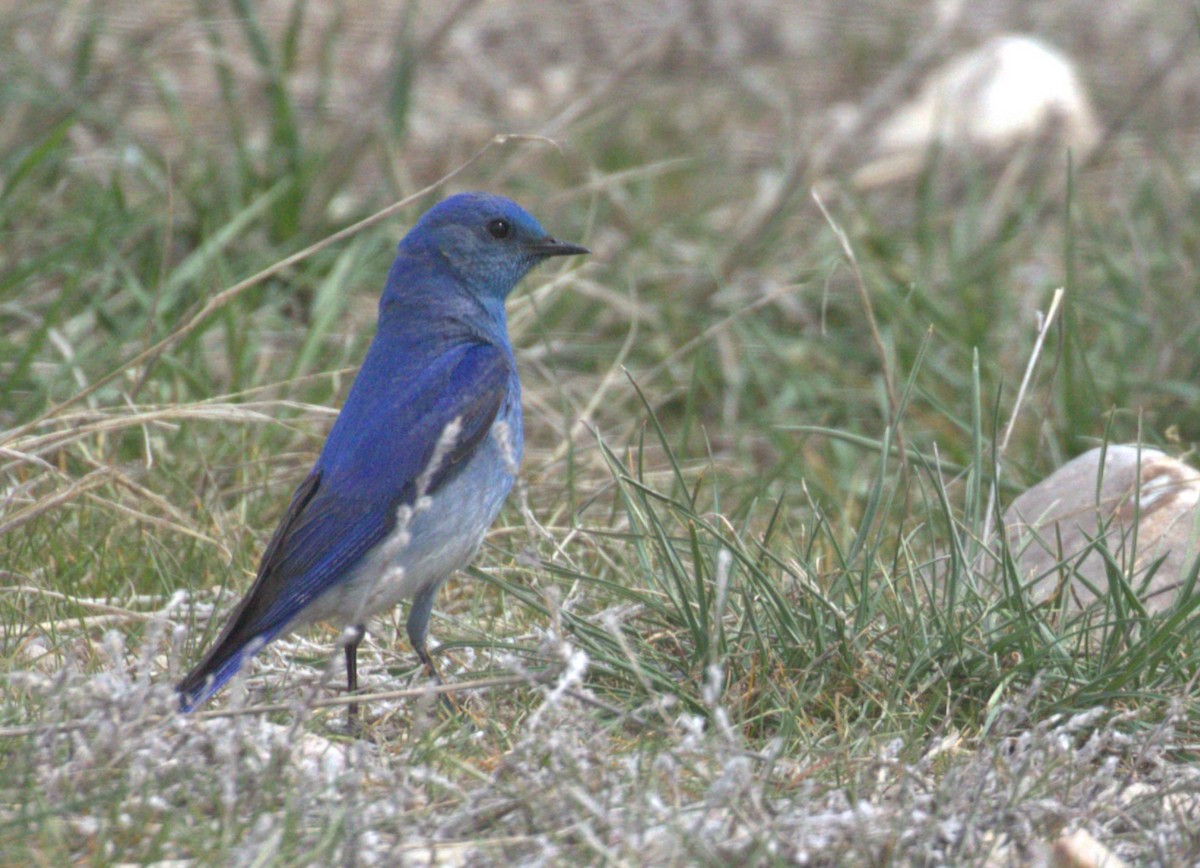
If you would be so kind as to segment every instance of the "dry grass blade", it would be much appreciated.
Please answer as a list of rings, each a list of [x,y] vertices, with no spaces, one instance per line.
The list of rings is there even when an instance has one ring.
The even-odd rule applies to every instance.
[[[1054,293],[1048,310],[1044,317],[1039,314],[1039,322],[1035,342],[1026,366],[1011,413],[996,451],[995,462],[996,469],[988,498],[983,528],[982,543],[986,547],[991,545],[991,534],[995,518],[994,514],[1000,477],[1000,462],[1006,451],[1044,345],[1045,339],[1056,317],[1065,293],[1064,288],[1057,288]]]
[[[0,524],[0,537],[41,516],[57,510],[93,490],[111,481],[113,474],[107,468],[92,471],[84,476],[69,482],[66,487],[55,492],[16,512]]]
[[[813,189],[811,194],[827,223],[835,235],[852,272],[877,356],[879,361],[888,403],[889,425],[895,429],[898,449],[901,456],[907,456],[902,420],[899,416],[899,402],[896,388],[894,366],[880,333],[872,302],[857,257],[846,233],[830,214],[817,190]],[[902,472],[907,476],[907,461],[901,461]]]

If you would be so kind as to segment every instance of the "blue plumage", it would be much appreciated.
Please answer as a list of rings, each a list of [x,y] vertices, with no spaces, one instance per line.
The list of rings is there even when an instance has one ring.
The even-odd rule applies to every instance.
[[[452,196],[428,211],[401,241],[380,302],[377,333],[316,463],[295,494],[264,555],[254,585],[232,613],[216,643],[177,687],[185,712],[205,702],[257,651],[281,634],[323,619],[356,628],[358,637],[345,648],[349,690],[356,690],[356,648],[368,617],[411,597],[413,601],[406,627],[417,657],[432,671],[425,644],[433,598],[444,579],[470,562],[511,487],[523,444],[520,385],[507,332],[504,302],[513,287],[533,266],[551,256],[587,253],[585,248],[550,238],[531,215],[509,200],[480,192]]]

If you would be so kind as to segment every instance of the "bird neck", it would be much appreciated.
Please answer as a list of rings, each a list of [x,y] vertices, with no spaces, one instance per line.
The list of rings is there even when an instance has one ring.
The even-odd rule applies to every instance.
[[[503,343],[508,335],[504,296],[474,285],[436,260],[421,256],[406,256],[402,253],[393,264],[379,307],[379,326],[381,330],[426,330],[431,333],[467,331],[492,342]]]
[[[405,340],[423,343],[431,340],[440,343],[455,343],[461,341],[479,341],[504,346],[507,342],[506,316],[503,304],[490,304],[468,293],[457,293],[435,296],[415,292],[399,299],[381,301],[377,331],[380,335],[405,336]]]

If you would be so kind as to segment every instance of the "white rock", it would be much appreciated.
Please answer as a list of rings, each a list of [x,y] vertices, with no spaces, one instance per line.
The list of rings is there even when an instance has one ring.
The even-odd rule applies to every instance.
[[[884,119],[876,132],[875,160],[855,173],[855,183],[861,187],[877,186],[912,176],[924,165],[932,149],[938,147],[953,155],[993,157],[1006,154],[1023,145],[1050,144],[1060,154],[1070,147],[1077,162],[1093,150],[1101,139],[1093,108],[1078,73],[1068,57],[1045,42],[1023,35],[1006,34],[993,38],[978,48],[953,58],[930,73],[914,98]]]
[[[1070,580],[1065,587],[1074,605],[1085,606],[1096,599],[1081,578],[1103,592],[1108,586],[1106,562],[1094,549],[1089,551],[1093,540],[1102,537],[1109,552],[1123,566],[1127,580],[1151,611],[1161,610],[1172,603],[1200,548],[1200,472],[1156,450],[1125,445],[1112,445],[1107,448],[1101,477],[1101,448],[1094,449],[1077,457],[1015,499],[1004,514],[1010,545],[1024,582],[1032,582],[1033,599],[1043,600],[1058,592],[1064,578]],[[1159,559],[1164,559],[1144,588],[1147,569]]]

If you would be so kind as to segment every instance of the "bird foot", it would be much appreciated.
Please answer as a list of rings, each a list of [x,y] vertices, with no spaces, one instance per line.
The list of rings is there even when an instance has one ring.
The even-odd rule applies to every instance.
[[[356,713],[352,714],[348,712],[344,719],[330,719],[325,726],[331,734],[358,740],[371,740],[368,731],[368,724]],[[350,706],[347,708],[356,708],[356,706]]]
[[[422,664],[426,677],[435,685],[440,687],[445,683],[425,648],[417,648],[415,650],[419,660]],[[452,693],[443,691],[438,691],[439,705],[446,714],[457,715],[464,711],[463,706],[454,699]]]

